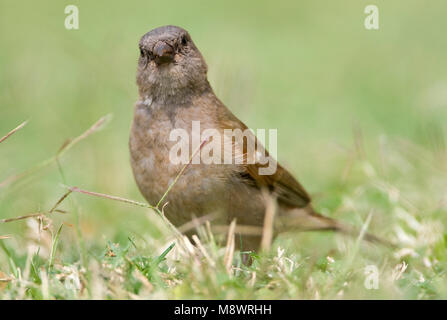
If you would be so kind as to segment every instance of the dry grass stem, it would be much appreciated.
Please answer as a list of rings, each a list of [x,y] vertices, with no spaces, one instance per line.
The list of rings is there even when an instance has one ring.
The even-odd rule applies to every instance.
[[[160,204],[161,204],[168,194],[169,192],[176,183],[180,177],[186,169],[192,162],[193,159],[196,155],[203,147],[209,140],[209,138],[208,138],[204,140],[200,145],[193,153],[190,158],[187,164],[182,167],[182,168],[174,180],[169,186],[166,191],[161,198],[157,204],[156,207],[159,208]]]
[[[192,220],[184,224],[177,228],[179,232],[184,233],[200,226],[204,224],[208,221],[213,221],[217,216],[217,214],[213,213],[215,214],[210,214],[196,218],[198,217],[196,217]]]
[[[0,188],[5,187],[13,183],[42,169],[57,161],[60,156],[61,156],[70,149],[76,144],[82,140],[86,138],[93,133],[98,131],[103,128],[108,121],[111,117],[111,115],[106,115],[93,124],[92,126],[79,136],[75,138],[64,143],[55,156],[45,160],[35,166],[30,168],[19,174],[14,175],[9,177],[0,183]]]
[[[215,265],[214,261],[213,261],[205,248],[198,237],[196,236],[198,235],[193,235],[192,238],[193,240],[196,244],[198,248],[210,265],[210,266],[214,267]]]
[[[74,146],[74,145],[83,140],[92,134],[99,131],[104,128],[105,125],[111,120],[112,116],[113,115],[109,114],[107,115],[102,117],[96,122],[88,129],[80,135],[72,139],[67,140],[60,148],[57,153],[56,158],[60,156]]]
[[[229,227],[228,232],[226,248],[224,256],[224,264],[228,274],[231,274],[231,267],[233,259],[235,246],[235,235],[236,219],[234,219],[231,223]]]
[[[28,122],[29,121],[25,121],[18,126],[9,132],[4,136],[1,138],[0,139],[0,143],[2,143],[4,141],[16,132],[24,127]]]
[[[45,212],[32,213],[30,214],[20,216],[12,218],[4,219],[0,219],[0,223],[6,223],[36,217],[36,218],[40,217],[44,217],[46,215],[51,214],[55,212],[60,213],[66,213],[66,211],[57,209],[57,208],[68,196],[72,191],[68,191],[63,195],[49,211]]]
[[[34,213],[26,215],[15,217],[14,218],[2,219],[1,218],[0,223],[6,223],[15,221],[22,220],[35,217],[39,217],[44,215],[45,214],[41,212],[39,213]]]
[[[261,250],[266,251],[270,249],[273,238],[274,220],[276,209],[276,200],[270,195],[264,192],[264,196],[266,205],[266,211],[264,219],[264,223],[263,227],[261,245]]]
[[[262,235],[263,231],[263,229],[264,228],[255,226],[249,225],[236,225],[234,229],[234,232],[239,234],[248,235]],[[213,233],[226,233],[230,230],[230,226],[226,225],[212,225],[210,227]]]
[[[112,200],[131,204],[142,207],[153,209],[155,209],[156,208],[152,206],[145,203],[140,202],[120,197],[116,196],[109,195],[101,193],[94,192],[81,189],[77,187],[68,187],[71,192],[75,192],[84,194],[92,196],[99,197]]]

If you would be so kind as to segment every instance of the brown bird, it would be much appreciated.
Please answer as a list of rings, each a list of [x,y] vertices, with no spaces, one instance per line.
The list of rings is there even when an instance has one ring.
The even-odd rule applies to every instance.
[[[200,121],[200,132],[209,129],[214,129],[224,137],[226,129],[239,129],[243,131],[247,128],[215,95],[207,79],[207,66],[202,56],[186,30],[175,26],[163,26],[146,33],[139,42],[140,55],[137,72],[137,83],[139,90],[139,99],[136,104],[129,142],[133,172],[140,191],[150,204],[157,204],[181,171],[182,173],[165,198],[168,203],[164,210],[166,216],[174,225],[179,226],[188,222],[194,217],[216,214],[217,218],[212,222],[229,224],[235,218],[238,225],[262,227],[266,210],[266,193],[271,195],[277,202],[276,221],[284,222],[275,228],[275,232],[292,229],[311,230],[332,230],[350,234],[358,234],[354,229],[335,220],[316,213],[312,208],[310,196],[292,175],[277,163],[276,171],[266,174],[261,174],[259,169],[266,168],[266,164],[258,161],[257,153],[266,151],[253,135],[248,137],[242,144],[232,137],[230,152],[233,160],[231,164],[217,163],[190,163],[183,172],[185,164],[170,161],[170,153],[178,141],[170,139],[171,132],[176,129],[181,129],[193,136],[193,121]],[[242,250],[256,250],[260,244],[261,234],[250,235],[242,234],[240,240],[236,241]],[[255,141],[257,147],[255,154],[247,148],[248,140]],[[212,140],[200,141],[204,151],[206,146]],[[228,153],[223,142],[221,158]],[[364,238],[374,241],[379,239],[368,234]],[[192,146],[188,146],[189,155],[195,154]],[[243,163],[235,163],[238,158]]]

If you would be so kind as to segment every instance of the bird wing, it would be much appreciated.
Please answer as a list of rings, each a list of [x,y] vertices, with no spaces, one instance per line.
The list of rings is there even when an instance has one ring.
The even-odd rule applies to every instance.
[[[297,180],[284,168],[278,162],[276,171],[274,173],[267,175],[260,175],[260,169],[268,167],[268,164],[262,164],[258,161],[251,163],[246,163],[249,161],[244,161],[242,165],[242,172],[239,172],[243,178],[250,181],[260,188],[265,188],[271,191],[277,198],[278,202],[282,203],[291,207],[296,207],[300,208],[305,207],[309,204],[311,200],[309,195]],[[222,129],[239,129],[243,131],[249,128],[235,116],[222,104],[223,108],[226,111],[221,113],[218,122]],[[255,138],[257,151],[265,152],[265,156],[271,158],[271,161],[277,161],[269,156],[268,152],[253,133],[253,140]],[[242,147],[243,149],[242,153],[247,160],[247,145],[244,143]]]

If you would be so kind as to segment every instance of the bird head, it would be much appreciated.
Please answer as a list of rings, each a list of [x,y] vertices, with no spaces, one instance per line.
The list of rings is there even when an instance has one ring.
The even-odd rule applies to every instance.
[[[188,32],[180,27],[172,26],[164,26],[152,30],[141,37],[139,44],[140,56],[138,61],[137,82],[140,91],[140,95],[150,95],[154,98],[179,94],[184,89],[193,90],[207,84],[207,66],[200,52],[193,42]]]

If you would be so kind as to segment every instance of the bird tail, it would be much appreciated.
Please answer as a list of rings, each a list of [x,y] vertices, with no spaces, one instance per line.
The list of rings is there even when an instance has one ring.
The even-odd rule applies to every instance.
[[[292,209],[285,215],[279,217],[279,226],[278,231],[280,232],[296,230],[305,231],[333,231],[348,235],[352,237],[358,237],[362,235],[363,239],[369,242],[379,244],[391,248],[396,248],[397,246],[389,241],[378,237],[367,232],[363,232],[350,225],[342,223],[339,221],[322,215],[318,213],[310,207],[299,209]]]

